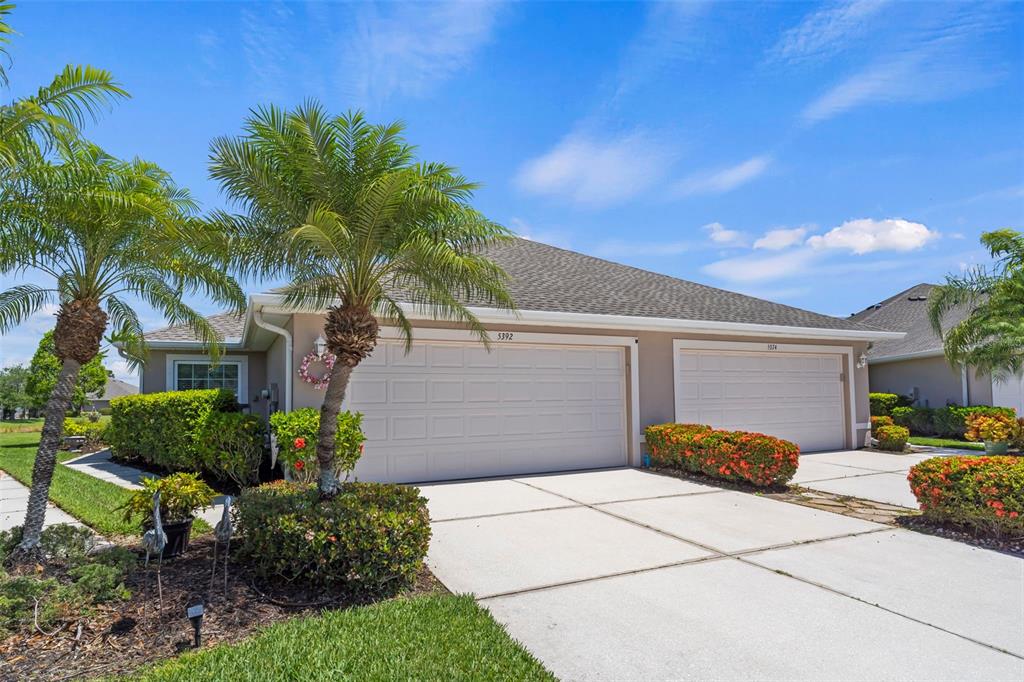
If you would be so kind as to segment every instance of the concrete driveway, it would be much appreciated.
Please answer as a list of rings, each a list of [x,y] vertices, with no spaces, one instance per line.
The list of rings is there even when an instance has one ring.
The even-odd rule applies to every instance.
[[[434,520],[428,565],[452,591],[472,593],[562,680],[793,679],[1024,679],[1024,560],[950,541],[765,498],[628,469],[422,486]]]
[[[861,498],[917,510],[918,505],[907,480],[907,475],[911,467],[919,462],[937,456],[933,454],[890,454],[867,451],[840,451],[801,455],[797,474],[791,482],[806,488],[847,496]]]

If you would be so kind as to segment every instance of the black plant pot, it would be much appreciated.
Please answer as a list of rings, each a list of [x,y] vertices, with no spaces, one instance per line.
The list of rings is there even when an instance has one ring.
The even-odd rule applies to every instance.
[[[185,521],[174,523],[164,524],[163,529],[167,538],[166,544],[162,552],[162,559],[168,559],[176,557],[184,553],[188,547],[194,519],[191,518]]]

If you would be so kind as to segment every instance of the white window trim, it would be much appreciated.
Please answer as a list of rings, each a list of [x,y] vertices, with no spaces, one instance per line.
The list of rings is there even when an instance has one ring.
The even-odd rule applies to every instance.
[[[209,356],[196,354],[167,354],[166,359],[166,390],[171,391],[177,390],[177,382],[176,365],[181,362],[197,364],[210,364]],[[237,390],[237,399],[240,404],[249,404],[248,395],[248,357],[243,355],[225,355],[220,357],[220,364],[233,364],[239,366],[239,380]]]
[[[847,417],[849,425],[849,439],[847,447],[857,448],[856,432],[858,428],[865,428],[856,421],[856,400],[853,346],[840,346],[759,342],[712,341],[685,339],[673,339],[673,379],[672,377],[675,416],[678,422],[680,398],[677,391],[678,385],[680,354],[681,349],[700,350],[720,350],[746,352],[758,352],[766,354],[828,354],[845,355],[847,359],[847,369],[843,373],[848,391]]]
[[[626,348],[626,379],[630,384],[627,398],[630,428],[626,437],[627,459],[631,466],[639,467],[641,463],[641,437],[639,403],[639,355],[638,338],[630,336],[603,336],[593,335],[523,332],[513,329],[505,329],[497,326],[487,329],[493,345],[515,345],[520,344],[570,346],[616,346]],[[416,328],[413,333],[414,345],[418,340],[480,343],[479,335],[465,330],[437,328]],[[393,327],[380,327],[380,339],[402,340],[400,329]],[[512,332],[511,340],[500,340],[499,332]],[[342,408],[347,407],[347,397]]]

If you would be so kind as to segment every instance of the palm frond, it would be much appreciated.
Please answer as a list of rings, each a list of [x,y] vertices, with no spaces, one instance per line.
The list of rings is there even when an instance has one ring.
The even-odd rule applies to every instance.
[[[0,333],[7,333],[47,305],[55,300],[55,292],[51,289],[46,289],[32,284],[16,285],[0,293]]]

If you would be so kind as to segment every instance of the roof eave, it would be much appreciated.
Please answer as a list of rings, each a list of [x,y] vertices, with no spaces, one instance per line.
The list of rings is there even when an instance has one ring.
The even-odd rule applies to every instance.
[[[877,330],[853,330],[697,320],[528,310],[509,311],[491,308],[470,306],[469,310],[484,324],[531,324],[541,326],[561,326],[597,329],[620,329],[644,331],[695,332],[741,335],[757,334],[771,336],[861,341],[898,340],[904,338],[905,333]],[[285,307],[283,297],[276,294],[255,294],[249,298],[252,305],[266,311],[285,313],[306,312],[320,314],[326,311],[304,310]],[[410,304],[400,304],[408,319],[423,320],[437,319],[429,307]]]
[[[929,350],[871,358],[867,359],[869,364],[883,364],[908,360],[921,359],[925,359],[935,357],[943,357],[944,353],[942,349],[929,349]]]

